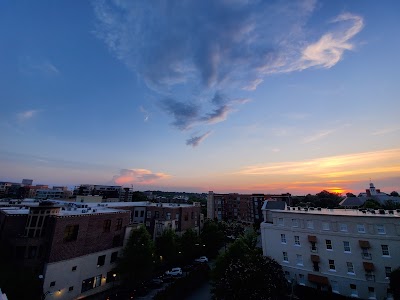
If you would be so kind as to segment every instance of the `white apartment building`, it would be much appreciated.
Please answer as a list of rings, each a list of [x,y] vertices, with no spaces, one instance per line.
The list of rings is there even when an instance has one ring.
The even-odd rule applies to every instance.
[[[322,290],[328,290],[345,296],[366,299],[392,299],[389,287],[389,277],[392,270],[400,267],[400,210],[389,211],[379,210],[374,211],[358,210],[287,207],[283,210],[269,209],[267,200],[263,207],[264,221],[261,225],[261,230],[263,254],[272,258],[282,265],[286,278],[294,283],[311,287]]]

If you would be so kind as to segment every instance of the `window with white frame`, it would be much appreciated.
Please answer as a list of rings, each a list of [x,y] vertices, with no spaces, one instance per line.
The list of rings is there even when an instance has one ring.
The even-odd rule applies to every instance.
[[[292,219],[292,227],[298,227],[299,225],[298,219]]]
[[[288,282],[291,282],[290,273],[289,271],[284,271],[285,277]]]
[[[347,224],[343,223],[341,223],[340,226],[340,231],[345,232],[347,232],[348,231]]]
[[[286,244],[287,243],[286,236],[285,234],[281,234],[281,242],[282,244]]]
[[[326,242],[326,249],[328,250],[332,250],[333,249],[332,245],[332,241],[330,240],[325,240]]]
[[[298,246],[300,246],[300,240],[299,236],[294,236],[294,241],[295,243],[294,244]]]
[[[347,268],[347,273],[351,274],[355,274],[354,271],[354,267],[352,262],[346,262]]]
[[[307,228],[310,229],[314,229],[314,224],[312,220],[308,220],[307,223]]]
[[[344,251],[345,252],[351,252],[350,242],[348,241],[343,241]]]
[[[386,234],[385,227],[384,225],[376,225],[377,230],[378,234]]]
[[[337,293],[339,293],[339,288],[338,281],[332,280],[330,282],[331,284],[332,292]]]
[[[284,262],[288,262],[288,253],[284,251],[283,254],[283,260]]]
[[[355,297],[359,297],[358,296],[357,288],[355,284],[350,284],[351,296]]]
[[[382,253],[383,256],[390,256],[389,247],[388,245],[381,245]]]
[[[298,280],[299,285],[303,285],[304,287],[305,283],[305,275],[303,274],[299,274],[298,279],[299,277],[299,282]]]
[[[390,278],[391,272],[392,272],[392,268],[387,266],[385,266],[385,273],[386,279]]]
[[[282,218],[278,218],[278,225],[280,226],[284,226],[284,219]]]
[[[376,299],[376,296],[374,287],[368,287],[368,296],[369,298],[367,299]]]
[[[336,270],[335,265],[335,264],[334,260],[329,259],[329,270],[334,271]]]
[[[303,265],[303,259],[302,255],[298,254],[296,254],[296,264],[299,265]]]
[[[358,233],[365,233],[365,228],[364,224],[357,224],[357,229]]]
[[[328,222],[322,222],[322,230],[330,230],[330,223]]]

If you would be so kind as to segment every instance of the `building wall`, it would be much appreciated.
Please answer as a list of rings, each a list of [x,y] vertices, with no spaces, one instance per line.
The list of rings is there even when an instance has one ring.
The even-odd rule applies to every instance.
[[[318,284],[308,281],[309,274],[325,277],[330,281],[328,285],[322,284],[318,286],[323,289],[331,289],[335,292],[347,296],[352,296],[351,284],[356,286],[358,297],[367,299],[373,295],[368,291],[373,289],[377,299],[383,299],[387,294],[389,279],[386,275],[386,267],[397,268],[400,264],[400,256],[396,253],[400,248],[400,215],[368,215],[361,212],[355,211],[353,215],[340,215],[340,211],[331,210],[331,214],[319,214],[315,211],[302,212],[292,211],[267,211],[267,222],[261,224],[263,255],[272,257],[282,265],[288,279],[295,279],[297,283],[317,288]],[[370,246],[369,251],[371,258],[363,257],[360,241],[368,241]],[[363,265],[373,263],[374,269],[373,273],[367,273]],[[319,271],[314,271],[314,265],[315,255],[319,257]],[[389,255],[383,255],[382,245],[387,245],[389,249]],[[312,244],[309,240],[316,239],[316,250],[311,249]],[[334,260],[335,270],[330,269],[329,260]],[[353,273],[349,272],[347,263],[351,263],[354,269]],[[358,229],[359,224],[365,227],[365,233],[361,233]],[[349,242],[350,251],[345,251],[344,242]],[[385,229],[385,233],[378,233],[378,226]],[[332,249],[327,249],[327,240],[331,241]],[[287,253],[287,261],[284,260],[283,252]],[[282,233],[286,239],[286,243],[282,242]],[[295,241],[298,236],[299,246]]]
[[[65,260],[46,264],[44,274],[43,293],[48,292],[46,299],[79,299],[100,292],[109,288],[115,283],[114,280],[118,281],[118,277],[113,277],[112,269],[116,267],[116,262],[111,262],[112,253],[117,252],[120,257],[122,247],[117,247],[102,251]],[[94,279],[92,283],[95,288],[82,292],[82,281],[97,277],[102,279],[96,284],[96,279]],[[98,266],[98,257],[104,255],[105,255],[105,262],[103,266]]]

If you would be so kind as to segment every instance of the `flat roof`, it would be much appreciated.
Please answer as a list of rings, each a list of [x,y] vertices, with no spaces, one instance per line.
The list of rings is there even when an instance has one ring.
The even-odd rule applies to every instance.
[[[289,207],[286,210],[272,209],[270,211],[285,213],[292,214],[301,214],[324,215],[347,216],[355,216],[366,217],[364,216],[373,217],[400,217],[400,212],[397,212],[397,210],[381,210],[379,209],[373,210],[361,209],[363,210],[355,209],[334,209],[320,208],[320,210],[316,208],[313,210],[301,208],[300,210],[296,207]],[[380,212],[383,211],[384,214]]]

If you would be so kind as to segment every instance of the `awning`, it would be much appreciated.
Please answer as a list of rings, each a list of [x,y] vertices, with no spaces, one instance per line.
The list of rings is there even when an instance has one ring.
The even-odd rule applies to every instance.
[[[363,262],[364,269],[367,271],[374,271],[374,264],[369,262]]]
[[[317,237],[313,235],[308,235],[308,241],[311,242],[316,243],[317,241]]]
[[[320,259],[318,255],[311,255],[311,261],[314,262],[320,262]]]
[[[329,285],[329,282],[327,277],[312,274],[308,274],[308,281],[318,284],[325,285]]]
[[[370,246],[369,241],[359,240],[359,244],[361,248],[370,248]]]

